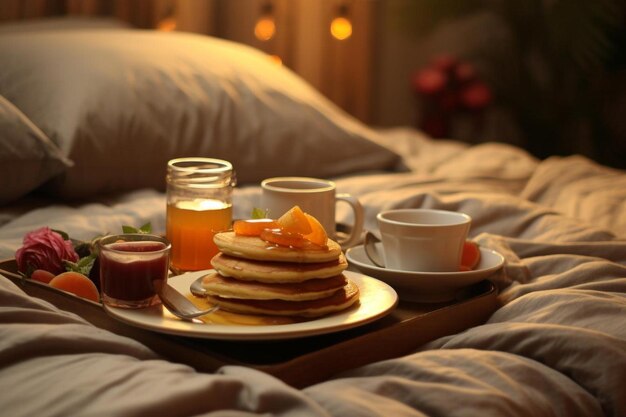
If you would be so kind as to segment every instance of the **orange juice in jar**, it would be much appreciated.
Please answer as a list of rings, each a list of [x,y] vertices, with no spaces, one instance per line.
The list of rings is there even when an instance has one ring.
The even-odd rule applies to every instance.
[[[212,268],[210,261],[218,251],[213,239],[215,233],[230,229],[232,220],[232,210],[231,193],[235,182],[230,162],[208,158],[180,158],[168,162],[167,189],[167,212],[166,217],[167,237],[171,243],[171,263],[173,268],[179,272],[200,270]]]
[[[218,232],[227,230],[231,227],[232,213],[232,205],[218,200],[200,200],[198,201],[184,201],[174,204],[167,204],[167,235],[172,245],[171,262],[173,267],[179,270],[188,271],[212,268],[210,260],[218,251],[212,237]]]

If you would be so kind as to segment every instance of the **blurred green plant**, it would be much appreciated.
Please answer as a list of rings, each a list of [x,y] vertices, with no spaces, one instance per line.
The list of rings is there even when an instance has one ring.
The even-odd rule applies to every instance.
[[[528,150],[540,157],[556,154],[568,154],[576,151],[573,134],[582,130],[593,141],[595,154],[589,156],[614,164],[625,163],[609,146],[611,142],[601,112],[607,93],[611,91],[610,76],[626,67],[626,5],[620,0],[412,0],[399,2],[397,17],[406,29],[423,38],[443,23],[467,17],[472,14],[488,12],[499,17],[508,29],[510,36],[510,49],[506,56],[481,56],[493,69],[496,79],[491,80],[498,102],[512,110],[526,138]],[[618,151],[626,152],[625,143]]]

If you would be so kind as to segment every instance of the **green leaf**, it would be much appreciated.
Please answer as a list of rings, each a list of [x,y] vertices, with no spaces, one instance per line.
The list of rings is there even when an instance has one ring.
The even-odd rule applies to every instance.
[[[258,219],[267,218],[267,210],[264,210],[260,208],[255,208],[257,207],[253,208],[251,216],[252,219]]]
[[[128,234],[132,234],[139,233],[139,229],[136,228],[132,226],[124,225],[123,224],[122,229],[123,233]]]
[[[54,232],[58,234],[65,240],[70,240],[69,235],[65,232],[60,230],[54,229],[50,229]]]
[[[149,222],[137,228],[132,226],[124,225],[123,224],[122,229],[123,233],[136,234],[148,234],[152,232],[152,227],[150,222]]]
[[[87,256],[91,254],[91,247],[90,242],[86,242],[74,240],[72,240],[73,246],[75,251],[78,255],[80,258]]]
[[[97,254],[92,254],[82,258],[81,257],[77,263],[65,260],[63,261],[67,271],[71,271],[80,273],[88,277],[95,261],[97,258]]]
[[[26,267],[26,271],[20,271],[20,275],[21,274],[26,278],[30,278],[30,277],[32,274],[37,268],[36,266],[29,262],[27,262]]]

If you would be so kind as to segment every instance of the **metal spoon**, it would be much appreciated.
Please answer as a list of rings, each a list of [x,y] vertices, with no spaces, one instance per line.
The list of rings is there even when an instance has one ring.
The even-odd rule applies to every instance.
[[[200,316],[212,313],[218,309],[218,305],[205,310],[202,310],[197,307],[184,296],[168,284],[164,284],[159,292],[159,296],[163,305],[174,315],[184,320],[190,320]]]
[[[190,290],[193,295],[200,297],[204,297],[207,296],[206,291],[202,285],[202,281],[204,277],[204,275],[193,282],[190,287]]]

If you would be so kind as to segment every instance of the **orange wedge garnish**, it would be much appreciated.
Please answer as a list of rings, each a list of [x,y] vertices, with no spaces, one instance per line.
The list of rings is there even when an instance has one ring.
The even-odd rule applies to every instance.
[[[307,213],[304,213],[312,229],[311,233],[304,235],[304,238],[315,244],[323,247],[327,246],[327,242],[328,238],[327,234],[324,228],[321,224],[316,218],[312,216]]]
[[[264,218],[264,219],[236,220],[233,224],[233,229],[236,235],[245,236],[259,236],[264,229],[273,228],[278,228],[280,227],[277,222],[271,219]]]
[[[261,232],[260,237],[264,241],[281,246],[302,249],[312,246],[312,243],[306,239],[301,234],[290,232],[280,228],[276,229],[266,229]]]
[[[277,220],[277,222],[281,228],[285,231],[292,233],[298,233],[302,235],[306,235],[313,232],[311,225],[305,214],[299,206],[294,206]]]

